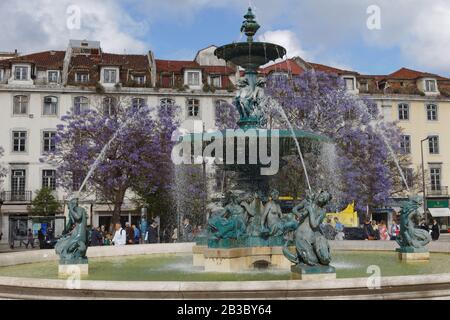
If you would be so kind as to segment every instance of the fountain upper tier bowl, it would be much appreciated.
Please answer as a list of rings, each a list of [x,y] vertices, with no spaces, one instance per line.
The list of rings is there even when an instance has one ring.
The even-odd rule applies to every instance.
[[[231,62],[248,70],[255,70],[259,67],[286,55],[286,49],[280,46],[274,44],[261,42],[242,42],[240,43],[234,43],[223,46],[216,49],[215,54],[218,58]]]

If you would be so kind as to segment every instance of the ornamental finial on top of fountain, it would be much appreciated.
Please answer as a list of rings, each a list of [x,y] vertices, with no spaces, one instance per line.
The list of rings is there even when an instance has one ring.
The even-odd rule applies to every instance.
[[[257,32],[260,28],[260,25],[255,21],[256,16],[253,14],[251,6],[250,8],[249,6],[247,14],[244,16],[245,20],[242,25],[241,30],[247,37],[247,41],[249,42],[253,42],[253,37]]]

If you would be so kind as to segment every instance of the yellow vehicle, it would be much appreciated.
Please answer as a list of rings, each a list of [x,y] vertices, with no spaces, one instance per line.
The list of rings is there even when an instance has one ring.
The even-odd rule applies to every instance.
[[[357,212],[355,210],[355,204],[353,203],[348,205],[346,209],[338,213],[327,213],[326,217],[331,219],[333,220],[336,216],[342,224],[346,227],[351,228],[359,227],[359,220]]]

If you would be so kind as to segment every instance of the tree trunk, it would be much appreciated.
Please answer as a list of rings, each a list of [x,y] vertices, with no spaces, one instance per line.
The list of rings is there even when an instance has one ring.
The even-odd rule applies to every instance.
[[[112,222],[115,226],[116,223],[120,223],[121,214],[122,210],[121,209],[125,195],[125,191],[121,191],[123,190],[117,192],[116,197],[114,202],[114,206],[112,218]]]

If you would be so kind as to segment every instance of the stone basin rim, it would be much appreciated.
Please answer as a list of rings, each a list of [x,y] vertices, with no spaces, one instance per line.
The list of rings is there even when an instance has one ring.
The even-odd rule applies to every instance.
[[[272,297],[284,299],[291,298],[352,298],[371,299],[424,298],[441,297],[450,298],[450,273],[443,274],[415,275],[385,277],[381,278],[381,290],[367,290],[367,278],[352,278],[318,281],[294,281],[290,280],[258,281],[242,281],[238,282],[226,281],[185,282],[169,281],[108,281],[82,280],[79,289],[72,290],[66,289],[67,280],[51,279],[41,279],[10,277],[0,277],[0,298],[23,298],[30,299],[55,298],[59,299],[76,297],[83,299],[82,293],[89,293],[86,297],[93,298],[106,299],[105,292],[112,293],[122,298],[127,298],[129,294],[142,295],[143,299],[151,298],[194,299],[239,299]],[[90,248],[89,257],[93,258],[142,255],[144,251],[151,255],[166,254],[182,254],[191,253],[195,243],[175,244],[133,246],[118,248],[110,247]],[[30,252],[8,253],[0,255],[0,266],[14,265],[43,262],[46,254],[45,261],[59,259],[52,250],[44,250]],[[396,246],[393,242],[339,241],[331,241],[332,250],[345,251],[394,251]],[[450,254],[450,248],[443,243],[431,243],[429,252]],[[53,292],[58,292],[58,296],[46,296],[45,292]],[[37,293],[25,294],[30,290]],[[15,264],[8,259],[16,260]],[[36,256],[41,256],[39,261]]]

